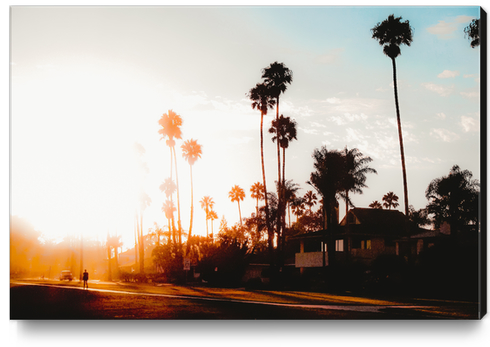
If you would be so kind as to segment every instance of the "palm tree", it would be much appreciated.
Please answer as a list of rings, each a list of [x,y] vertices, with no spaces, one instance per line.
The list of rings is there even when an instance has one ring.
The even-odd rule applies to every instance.
[[[174,229],[171,225],[171,220],[173,220],[173,215],[176,210],[175,206],[172,200],[167,199],[163,204],[162,207],[162,212],[164,212],[168,222],[168,227],[169,231],[172,236],[174,244],[176,242],[175,231],[175,227]]]
[[[192,140],[186,140],[182,146],[181,145],[182,150],[182,154],[185,160],[189,163],[190,167],[191,189],[191,207],[190,224],[188,237],[190,238],[192,234],[193,216],[193,189],[192,168],[193,164],[197,161],[197,159],[201,157],[202,151],[202,146],[198,144],[196,140],[190,139]]]
[[[334,150],[330,151],[324,146],[320,149],[315,149],[313,153],[314,165],[315,171],[310,174],[310,179],[307,183],[314,187],[321,196],[323,200],[322,204],[324,220],[324,229],[329,230],[329,236],[326,241],[328,252],[328,256],[329,264],[333,264],[334,260],[334,240],[332,235],[334,226],[337,222],[334,213],[338,204],[337,200],[343,190],[343,180],[345,176],[344,158],[341,152]],[[325,266],[325,256],[323,253],[323,266]],[[321,252],[325,252],[324,248]]]
[[[162,135],[162,139],[167,138],[166,143],[169,147],[171,156],[170,161],[170,177],[172,177],[172,157],[175,164],[176,180],[177,202],[178,224],[179,239],[179,243],[181,243],[181,237],[182,231],[180,215],[180,207],[179,190],[178,177],[176,156],[175,147],[175,139],[181,139],[182,137],[181,127],[183,122],[182,117],[171,110],[169,110],[167,114],[163,114],[159,121],[159,125],[162,127],[157,132]]]
[[[211,235],[213,235],[212,238],[214,238],[214,232],[213,221],[219,218],[218,217],[217,213],[213,210],[210,210],[209,213],[208,219],[212,220],[211,221]]]
[[[313,207],[316,203],[317,197],[315,193],[313,191],[309,190],[310,191],[307,191],[303,198],[305,204],[308,208],[311,213],[312,206]]]
[[[161,191],[165,193],[167,199],[166,205],[171,204],[173,208],[167,210],[162,207],[162,211],[164,212],[166,216],[172,223],[172,227],[170,229],[170,222],[169,225],[169,231],[172,235],[174,244],[176,241],[176,237],[175,233],[176,231],[174,219],[174,213],[176,209],[173,203],[172,196],[176,190],[176,186],[174,182],[171,177],[167,177],[164,181],[159,187]]]
[[[263,70],[262,78],[264,79],[264,84],[269,88],[270,96],[276,100],[276,122],[279,122],[279,102],[280,94],[284,93],[287,89],[288,85],[292,83],[292,71],[285,66],[284,63],[279,63],[276,61]],[[279,207],[276,226],[277,228],[277,234],[280,235],[281,222],[280,224],[282,201],[282,197],[279,191],[278,198]],[[277,147],[278,169],[278,181],[281,186],[282,181],[281,177],[280,143],[281,141],[276,141]],[[277,126],[276,131],[276,137],[280,139],[279,130]]]
[[[390,211],[392,207],[395,208],[399,206],[398,202],[399,198],[397,195],[392,192],[388,192],[388,193],[384,195],[382,199],[384,207],[389,209]]]
[[[297,197],[291,201],[290,205],[293,213],[296,217],[296,221],[297,221],[299,217],[303,214],[305,206],[305,202],[304,198],[300,197]]]
[[[273,108],[276,103],[275,99],[271,95],[269,88],[264,84],[258,84],[253,88],[251,89],[248,95],[252,102],[252,108],[260,110],[261,114],[260,127],[260,139],[261,155],[261,159],[263,186],[264,192],[267,192],[266,177],[265,170],[264,157],[263,134],[263,121],[264,115],[267,115],[268,108]],[[268,244],[269,252],[272,259],[273,243],[273,232],[269,218],[269,209],[268,198],[267,194],[264,194],[265,210],[266,222],[266,226],[268,233]]]
[[[347,215],[349,207],[352,203],[349,198],[349,192],[361,194],[363,193],[362,188],[367,188],[365,182],[367,173],[377,173],[377,171],[367,165],[373,160],[369,157],[363,156],[363,154],[356,148],[348,150],[346,146],[342,154],[343,154],[345,160],[346,170],[346,174],[344,184],[344,192],[342,197],[346,203],[346,215]]]
[[[260,182],[256,182],[250,187],[251,197],[254,199],[256,199],[256,216],[258,216],[258,206],[259,200],[260,200],[264,199],[265,195],[264,192],[265,194],[264,186]]]
[[[473,19],[471,23],[466,27],[464,29],[465,35],[471,42],[471,47],[474,48],[480,45],[480,29],[479,31],[480,25],[480,19]]]
[[[123,244],[121,240],[121,235],[117,235],[113,236],[108,235],[108,246],[110,249],[114,249],[114,254],[116,266],[116,272],[119,268],[118,259],[118,250]]]
[[[369,206],[370,208],[377,209],[382,209],[383,207],[381,203],[378,201],[376,200],[372,202]]]
[[[237,185],[234,185],[228,194],[228,195],[232,202],[236,202],[235,201],[238,203],[239,217],[240,221],[240,225],[242,225],[241,213],[240,208],[240,201],[244,201],[243,200],[245,197],[245,193],[243,189]]]
[[[209,196],[204,196],[201,200],[200,202],[201,206],[205,211],[206,217],[206,237],[208,237],[208,227],[209,211],[213,209],[214,203],[213,199]]]
[[[408,20],[404,22],[401,21],[402,17],[395,18],[392,13],[385,21],[378,23],[375,27],[371,29],[372,33],[372,38],[378,40],[380,45],[383,46],[383,51],[392,61],[393,70],[394,92],[398,129],[401,156],[404,193],[405,215],[409,216],[408,192],[403,141],[401,121],[399,108],[398,97],[395,58],[401,54],[400,45],[403,44],[409,46],[413,40],[412,37],[412,28],[411,28]]]
[[[300,188],[298,184],[293,182],[292,180],[287,180],[283,185],[284,201],[286,209],[284,209],[288,211],[289,218],[289,225],[291,225],[290,210],[290,208],[292,204],[297,198],[296,199],[296,194]],[[285,218],[285,213],[284,215],[284,220]],[[284,239],[283,237],[283,241],[284,243]]]

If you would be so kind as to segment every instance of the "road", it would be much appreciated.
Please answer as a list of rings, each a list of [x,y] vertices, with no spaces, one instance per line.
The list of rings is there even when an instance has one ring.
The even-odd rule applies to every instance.
[[[407,300],[383,300],[360,297],[305,292],[211,288],[200,286],[188,286],[141,284],[89,281],[89,289],[84,291],[79,281],[66,282],[31,279],[10,281],[10,319],[17,319],[200,319],[340,319],[478,319],[478,304],[466,302],[415,299]]]

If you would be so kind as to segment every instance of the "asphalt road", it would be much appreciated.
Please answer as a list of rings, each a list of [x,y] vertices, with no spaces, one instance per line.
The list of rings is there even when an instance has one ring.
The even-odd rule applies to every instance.
[[[478,303],[435,300],[385,300],[304,292],[289,292],[256,290],[211,288],[200,286],[150,285],[89,281],[89,289],[84,291],[79,281],[67,282],[31,279],[10,281],[10,318],[14,320],[37,320],[54,319],[59,320],[74,319],[78,320],[93,319],[190,319],[198,320],[209,319],[261,319],[265,320],[302,319],[465,319],[478,319]]]

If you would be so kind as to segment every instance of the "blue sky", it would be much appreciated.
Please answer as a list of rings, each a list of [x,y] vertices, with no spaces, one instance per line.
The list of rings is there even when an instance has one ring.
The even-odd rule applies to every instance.
[[[393,13],[409,21],[414,30],[412,46],[402,46],[402,55],[396,60],[409,189],[409,203],[418,209],[426,205],[425,190],[432,179],[445,175],[455,163],[470,171],[479,179],[480,163],[480,48],[472,49],[462,30],[474,18],[479,18],[479,7],[330,7],[100,8],[13,7],[11,15],[11,213],[25,217],[47,235],[62,235],[67,232],[103,238],[108,231],[123,234],[129,247],[133,231],[132,198],[138,184],[130,151],[135,141],[143,145],[150,172],[143,183],[153,202],[145,216],[145,228],[166,223],[161,208],[164,198],[158,187],[168,175],[169,151],[158,135],[158,119],[171,108],[183,117],[183,140],[193,138],[203,145],[203,156],[194,166],[194,231],[205,235],[204,213],[197,202],[205,195],[212,196],[220,219],[224,216],[230,225],[238,221],[238,207],[228,199],[228,192],[235,183],[245,189],[247,197],[242,206],[242,216],[249,216],[255,208],[249,192],[250,186],[261,179],[259,136],[260,114],[252,109],[245,94],[260,80],[261,70],[274,61],[284,62],[293,72],[293,82],[281,98],[280,112],[298,122],[298,141],[292,143],[287,152],[287,178],[301,185],[300,195],[311,188],[306,183],[313,168],[312,151],[324,145],[329,149],[356,148],[374,160],[371,164],[379,173],[368,177],[364,194],[352,196],[355,205],[363,208],[392,190],[404,201],[393,92],[391,60],[382,53],[382,48],[371,36],[370,29]],[[179,153],[179,178],[183,227],[188,228],[190,199],[188,166]],[[272,187],[277,174],[274,146],[267,135],[265,149],[268,186]],[[266,119],[266,130],[271,120],[272,111]]]

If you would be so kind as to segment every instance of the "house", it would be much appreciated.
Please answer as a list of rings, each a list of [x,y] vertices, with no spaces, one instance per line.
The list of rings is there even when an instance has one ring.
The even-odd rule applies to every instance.
[[[330,230],[324,230],[296,235],[289,239],[299,241],[299,253],[295,253],[295,267],[300,268],[301,274],[305,268],[328,266],[327,239],[335,243],[335,253],[333,260],[340,263],[357,262],[368,265],[381,254],[401,255],[409,259],[412,255],[412,244],[419,241],[415,238],[411,240],[410,235],[417,235],[427,231],[412,224],[402,212],[395,210],[374,209],[368,208],[355,208],[350,210],[341,222]]]

